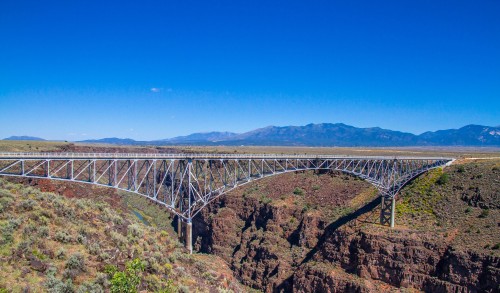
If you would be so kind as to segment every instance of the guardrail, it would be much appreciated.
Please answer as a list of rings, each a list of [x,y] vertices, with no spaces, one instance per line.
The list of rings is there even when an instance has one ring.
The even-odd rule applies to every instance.
[[[340,159],[344,158],[349,159],[395,159],[418,160],[452,160],[453,158],[438,157],[398,156],[363,156],[341,155],[316,155],[280,154],[196,154],[190,154],[186,153],[178,154],[161,154],[155,153],[151,154],[143,153],[60,153],[14,152],[5,152],[0,154],[0,159],[18,159],[22,158],[33,159],[106,159],[110,158],[115,159]]]

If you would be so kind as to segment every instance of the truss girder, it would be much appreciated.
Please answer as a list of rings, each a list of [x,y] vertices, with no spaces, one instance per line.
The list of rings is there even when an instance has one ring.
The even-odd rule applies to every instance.
[[[167,158],[126,155],[122,157],[112,156],[104,158],[89,156],[84,158],[55,155],[43,157],[6,157],[0,153],[0,175],[42,178],[87,183],[114,188],[135,193],[146,197],[152,201],[164,206],[188,222],[204,207],[211,201],[233,189],[257,179],[284,173],[308,170],[327,170],[344,172],[361,178],[376,186],[385,198],[393,198],[402,187],[413,178],[431,169],[444,165],[453,160],[449,158],[387,157],[366,157],[304,156],[236,155],[205,155],[182,156]]]

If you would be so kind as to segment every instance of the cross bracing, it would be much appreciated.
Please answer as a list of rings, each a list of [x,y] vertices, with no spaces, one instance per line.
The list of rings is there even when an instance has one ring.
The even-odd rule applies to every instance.
[[[0,153],[0,175],[80,182],[109,187],[139,194],[165,207],[189,223],[194,216],[211,201],[235,188],[262,178],[284,173],[308,170],[328,170],[345,172],[361,178],[376,186],[384,198],[392,199],[403,186],[413,178],[431,169],[442,166],[452,161],[452,158],[432,157],[347,156],[325,155],[225,154],[140,154],[96,153]]]

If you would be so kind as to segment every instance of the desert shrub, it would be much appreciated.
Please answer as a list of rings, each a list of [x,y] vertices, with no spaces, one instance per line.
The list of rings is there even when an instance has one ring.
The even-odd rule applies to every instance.
[[[66,204],[62,203],[57,207],[56,212],[58,216],[66,218],[68,220],[73,221],[75,218],[75,213],[74,209]]]
[[[68,243],[72,241],[72,237],[67,232],[63,231],[58,231],[55,236],[55,240],[62,243]]]
[[[15,231],[16,230],[20,227],[21,224],[23,219],[21,218],[13,218],[9,220],[8,225],[12,227]]]
[[[143,237],[144,233],[144,232],[141,226],[137,224],[132,224],[128,226],[128,238],[131,239],[135,239]]]
[[[10,219],[8,223],[3,225],[0,229],[0,234],[1,236],[0,241],[0,245],[8,243],[10,243],[13,241],[14,231],[18,229],[20,225],[21,221],[18,217],[17,219]]]
[[[77,230],[78,234],[79,234],[85,237],[88,236],[88,232],[86,227],[84,226],[79,226]]]
[[[12,205],[13,201],[14,201],[12,197],[0,197],[0,206],[2,206],[2,208],[0,208],[0,212],[3,212],[8,210]],[[1,196],[1,192],[0,194]]]
[[[16,250],[18,254],[27,254],[30,250],[33,244],[31,239],[25,241],[21,241],[16,247]]]
[[[104,222],[112,222],[114,214],[112,212],[108,207],[105,207],[100,215],[100,219]]]
[[[109,259],[112,257],[108,254],[110,253],[105,252],[101,252],[98,256],[98,260],[100,261],[104,261]]]
[[[468,213],[472,212],[472,208],[471,207],[467,207],[464,212],[467,213]]]
[[[78,270],[81,271],[85,271],[85,259],[83,255],[81,253],[77,252],[73,254],[69,257],[69,258],[65,265],[65,268]]]
[[[88,207],[89,206],[87,201],[84,199],[78,199],[75,201],[75,205],[78,209],[82,210],[86,210]]]
[[[130,293],[137,292],[138,285],[140,284],[142,273],[144,270],[144,263],[139,259],[137,258],[133,260],[126,263],[126,267],[125,271],[120,272],[120,271],[114,273],[111,282],[111,292]]]
[[[114,214],[116,215],[112,215],[112,217],[111,215],[112,221],[115,225],[119,225],[123,224],[124,220],[123,222],[123,218],[118,215]]]
[[[144,281],[146,284],[147,288],[149,292],[158,292],[162,289],[161,280],[157,275],[151,274],[144,277]]]
[[[178,288],[177,287],[173,285],[173,281],[170,278],[167,282],[166,286],[162,288],[163,289],[156,291],[159,293],[175,293],[179,292]]]
[[[164,266],[164,273],[168,275],[170,275],[172,272],[173,268],[172,264],[168,263],[165,263]]]
[[[69,257],[65,265],[66,270],[67,269],[74,270],[79,272],[83,272],[86,271],[85,261],[84,256],[80,253],[77,252]]]
[[[97,275],[94,281],[94,283],[99,285],[103,288],[107,288],[110,284],[107,275],[103,273],[97,273]]]
[[[266,196],[267,195],[262,195],[260,199],[261,202],[265,204],[268,204],[272,202],[272,199]]]
[[[94,282],[83,282],[85,283],[81,284],[76,292],[77,293],[104,293],[103,287],[99,284]]]
[[[26,197],[32,194],[36,194],[35,193],[37,190],[30,186],[26,187],[25,187],[21,190],[21,194]]]
[[[101,251],[100,244],[98,242],[94,242],[87,245],[87,249],[91,255],[98,255]]]
[[[496,243],[492,248],[493,250],[497,250],[500,249],[500,243]]]
[[[34,223],[30,222],[24,226],[23,231],[23,238],[28,238],[34,234],[36,231],[37,233],[37,227]]]
[[[98,210],[102,212],[107,206],[108,205],[104,202],[97,202],[93,204],[94,207],[98,209]]]
[[[61,260],[66,258],[66,250],[62,247],[58,249],[55,255],[55,256],[57,259],[61,259]]]
[[[33,249],[32,251],[32,255],[39,259],[40,260],[44,260],[48,257],[47,256],[36,249]]]
[[[293,192],[293,194],[300,196],[303,196],[304,194],[304,190],[300,188],[296,187]]]
[[[86,242],[86,237],[80,234],[76,237],[78,238],[76,239],[78,243],[83,244],[87,243]]]
[[[178,286],[178,292],[181,293],[189,293],[189,291],[190,291],[188,286],[182,284]]]
[[[128,242],[127,238],[120,234],[120,233],[113,231],[111,231],[110,233],[111,239],[112,237],[113,242],[119,246],[124,246],[129,243]]]
[[[478,217],[481,218],[486,218],[489,214],[489,209],[486,209],[482,210],[482,211]]]
[[[31,199],[26,199],[28,200],[24,200],[20,203],[19,208],[24,211],[29,211],[33,210],[33,209],[37,204],[37,202]]]
[[[151,273],[155,274],[161,271],[162,269],[154,257],[149,257],[145,262],[145,271],[149,272],[147,273]]]
[[[51,293],[74,293],[75,289],[71,279],[67,279],[66,282],[59,280],[54,277],[49,277],[48,279],[47,277],[47,281],[45,284],[47,288],[48,286],[48,292]]]
[[[457,169],[457,172],[460,173],[464,173],[465,171],[465,167],[463,165],[459,165]]]
[[[444,185],[448,182],[449,178],[448,174],[447,173],[444,173],[437,179],[436,183],[439,185]]]

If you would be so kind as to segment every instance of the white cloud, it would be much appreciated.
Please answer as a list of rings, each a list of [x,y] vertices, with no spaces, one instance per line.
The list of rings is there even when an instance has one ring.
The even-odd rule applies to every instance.
[[[157,93],[161,91],[163,89],[154,87],[149,90],[152,92]]]

